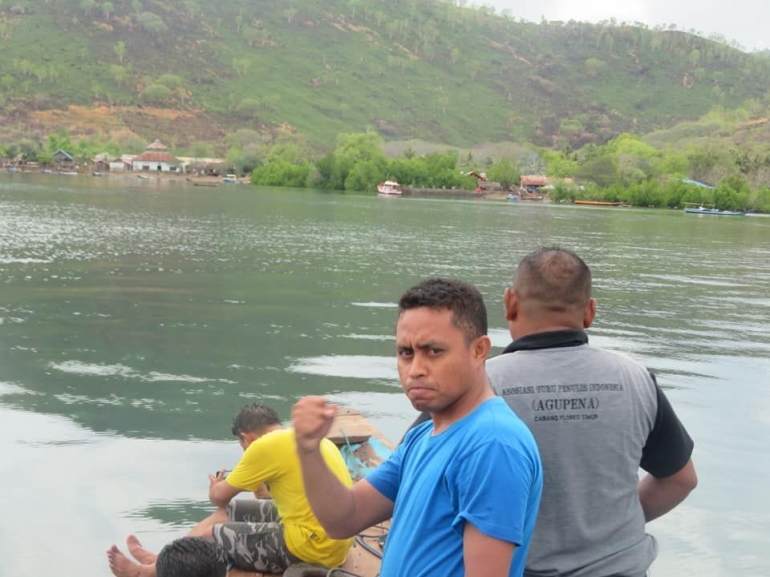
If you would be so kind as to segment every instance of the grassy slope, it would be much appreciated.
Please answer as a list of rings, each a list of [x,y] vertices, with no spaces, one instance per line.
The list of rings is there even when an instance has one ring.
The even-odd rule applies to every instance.
[[[288,123],[317,144],[330,144],[336,134],[376,127],[389,139],[419,138],[465,146],[480,142],[528,139],[551,145],[605,140],[622,130],[644,132],[702,115],[716,103],[735,108],[746,98],[763,96],[770,81],[770,61],[679,32],[582,25],[565,26],[524,24],[431,0],[310,0],[259,2],[252,0],[186,1],[142,0],[140,10],[161,16],[169,31],[157,34],[140,26],[135,4],[127,0],[113,0],[107,15],[101,0],[86,14],[83,0],[58,0],[45,3],[27,1],[25,15],[12,14],[8,6],[0,5],[0,77],[10,78],[1,90],[6,102],[30,109],[108,101],[118,104],[144,103],[140,92],[166,72],[182,77],[185,97],[173,96],[164,105],[201,109],[229,129]],[[110,72],[110,66],[124,65],[128,78],[119,85]],[[237,113],[238,106],[248,98],[260,103],[253,113]],[[113,48],[120,40],[126,43],[126,54],[122,65]],[[599,70],[588,71],[587,59],[599,62]]]

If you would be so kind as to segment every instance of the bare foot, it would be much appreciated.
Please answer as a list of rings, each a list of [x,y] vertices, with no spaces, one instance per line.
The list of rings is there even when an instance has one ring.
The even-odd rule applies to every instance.
[[[141,543],[135,535],[132,534],[127,537],[126,541],[129,551],[134,558],[142,564],[148,565],[156,563],[157,558],[157,554],[151,552],[143,547]]]
[[[142,565],[134,562],[129,559],[119,550],[117,546],[113,544],[107,552],[107,556],[110,569],[115,577],[157,577],[154,565]]]

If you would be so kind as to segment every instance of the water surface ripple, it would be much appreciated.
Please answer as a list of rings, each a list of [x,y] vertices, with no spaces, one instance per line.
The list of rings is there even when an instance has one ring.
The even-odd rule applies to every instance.
[[[700,487],[677,511],[649,525],[661,544],[653,575],[750,576],[770,574],[770,561],[760,553],[770,538],[770,503],[765,486],[770,470],[766,441],[770,434],[770,218],[710,219],[663,211],[540,206],[523,203],[401,199],[241,187],[207,189],[127,178],[103,179],[2,174],[0,186],[0,471],[10,480],[0,498],[6,518],[0,537],[4,571],[17,576],[107,574],[103,550],[134,531],[153,549],[179,535],[206,511],[207,474],[237,461],[239,450],[228,430],[233,413],[246,402],[267,401],[287,420],[292,403],[303,394],[324,394],[339,403],[359,408],[395,441],[416,415],[400,392],[395,365],[393,332],[398,294],[414,282],[431,275],[456,276],[476,283],[487,299],[495,354],[509,342],[500,299],[519,258],[543,243],[575,248],[592,267],[599,312],[590,341],[643,361],[654,370],[696,442],[695,458]],[[42,518],[55,538],[42,552],[35,538]]]

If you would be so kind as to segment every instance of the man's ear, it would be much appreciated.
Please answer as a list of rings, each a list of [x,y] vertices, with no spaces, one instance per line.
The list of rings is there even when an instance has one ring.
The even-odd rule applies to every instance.
[[[594,298],[590,298],[584,309],[583,316],[583,328],[588,329],[592,324],[596,315],[597,309],[596,301]]]
[[[519,303],[517,294],[513,288],[507,287],[504,293],[504,299],[505,319],[508,321],[515,321],[518,315]]]
[[[491,339],[486,335],[477,338],[472,344],[473,355],[477,360],[481,360],[483,362],[487,359],[491,350]]]

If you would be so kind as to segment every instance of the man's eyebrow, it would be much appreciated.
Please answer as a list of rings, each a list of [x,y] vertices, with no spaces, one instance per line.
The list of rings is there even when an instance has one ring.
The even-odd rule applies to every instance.
[[[416,348],[420,350],[424,350],[438,348],[444,348],[442,344],[438,342],[434,341],[429,341],[425,343],[420,343],[416,345]]]

